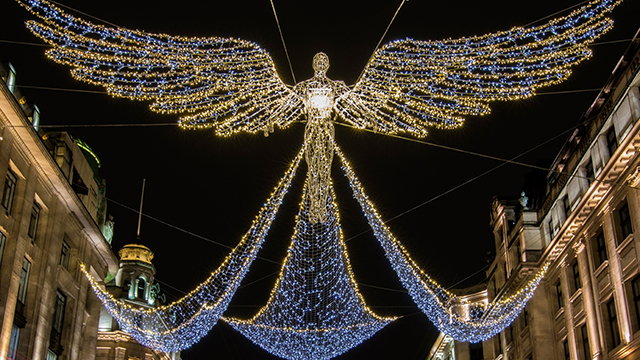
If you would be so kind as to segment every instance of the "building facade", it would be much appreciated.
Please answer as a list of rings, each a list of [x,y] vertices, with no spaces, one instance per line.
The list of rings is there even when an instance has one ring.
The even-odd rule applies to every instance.
[[[545,262],[552,266],[524,310],[512,325],[494,337],[479,344],[459,343],[444,335],[439,337],[428,358],[435,360],[455,359],[460,360],[535,360],[640,359],[640,159],[640,40],[637,35],[604,87],[556,158],[546,178],[530,180],[520,198],[495,198],[491,206],[491,223],[495,238],[496,256],[487,273],[486,293],[490,300],[499,298],[522,286]]]
[[[114,297],[133,306],[148,309],[158,305],[164,301],[164,295],[160,294],[159,284],[153,282],[156,270],[152,262],[154,254],[148,247],[138,243],[132,243],[124,246],[118,253],[120,257],[119,269],[115,277],[106,287]],[[117,323],[103,306],[100,316],[96,354],[96,360],[180,360],[180,353],[167,353],[150,349],[143,346],[129,336],[129,334],[121,330]]]
[[[118,261],[105,238],[98,223],[104,224],[104,194],[103,185],[87,158],[87,151],[65,133],[44,134],[39,128],[39,110],[33,105],[27,104],[15,85],[15,70],[9,65],[4,63],[0,70],[1,79],[0,86],[0,180],[3,188],[0,205],[0,359],[94,359],[101,305],[79,268],[79,262],[84,263],[96,278],[105,279],[108,273],[115,274],[118,268]]]

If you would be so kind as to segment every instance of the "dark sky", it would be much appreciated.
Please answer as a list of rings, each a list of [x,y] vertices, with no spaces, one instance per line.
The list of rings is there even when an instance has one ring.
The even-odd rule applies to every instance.
[[[142,178],[147,178],[143,213],[161,221],[143,218],[142,241],[154,251],[158,280],[188,292],[215,270],[229,250],[201,238],[235,246],[302,144],[303,124],[297,124],[268,136],[244,134],[222,139],[207,131],[184,131],[175,126],[145,127],[60,127],[87,142],[101,159],[107,184],[108,212],[116,218],[116,232],[112,248],[116,251],[135,238],[137,214],[119,204],[138,209]],[[454,284],[486,266],[486,251],[494,248],[489,223],[489,204],[494,195],[515,196],[521,191],[524,175],[532,169],[508,164],[389,223],[392,230],[426,272],[446,287]],[[337,127],[335,137],[385,220],[420,205],[500,164],[496,161],[400,139]],[[298,82],[312,76],[311,59],[316,52],[324,51],[332,61],[328,77],[352,84],[357,78],[400,2],[340,1],[327,0],[320,2],[274,0]],[[121,26],[176,35],[237,37],[254,41],[270,52],[282,77],[289,85],[293,82],[268,0],[247,2],[182,0],[163,7],[159,1],[117,0],[94,2],[67,0],[63,4]],[[586,92],[540,95],[527,100],[492,104],[492,115],[470,118],[461,129],[431,132],[426,141],[507,159],[521,154],[576,125],[598,92]],[[406,315],[340,358],[344,359],[379,358],[424,359],[438,333],[405,293],[372,234],[365,233],[347,242],[353,270],[367,304],[380,315]],[[404,4],[384,42],[406,37],[429,40],[477,35],[523,25],[575,5],[571,0],[520,2],[501,0],[469,1],[411,1]],[[176,117],[153,114],[146,105],[99,94],[23,88],[23,93],[42,110],[42,125],[141,124],[175,124]],[[72,80],[68,69],[45,58],[43,47],[0,42],[0,59],[15,64],[18,85],[88,90],[102,90]],[[183,352],[183,359],[270,359],[274,358],[225,324],[218,324],[202,342]],[[540,91],[557,92],[601,88],[628,44],[627,42],[595,46],[593,58],[577,67],[569,81]],[[249,318],[265,303],[276,279],[279,266],[257,259],[232,303],[226,315]],[[304,177],[298,175],[260,256],[281,262],[288,247]],[[337,166],[333,171],[345,238],[351,238],[369,229]],[[22,25],[30,15],[12,0],[1,0],[0,40],[40,43]],[[600,41],[613,41],[632,38],[639,26],[640,1],[627,0],[612,13],[616,27]],[[540,159],[553,159],[567,137],[562,136],[518,160],[533,165]],[[471,286],[484,280],[482,272],[459,286]],[[167,294],[181,295],[164,285]]]

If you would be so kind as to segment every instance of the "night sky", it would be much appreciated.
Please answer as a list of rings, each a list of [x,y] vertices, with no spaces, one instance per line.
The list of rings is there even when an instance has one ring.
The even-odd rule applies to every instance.
[[[255,215],[302,145],[304,125],[299,123],[268,136],[243,134],[228,138],[217,137],[210,131],[185,131],[176,126],[176,117],[152,113],[145,104],[93,93],[21,88],[29,102],[38,104],[42,114],[41,125],[55,125],[86,142],[99,155],[107,183],[108,211],[115,219],[114,252],[135,239],[142,178],[146,179],[141,241],[154,251],[158,279],[168,296],[182,296],[174,287],[188,293],[217,267],[230,250],[213,242],[234,246],[246,231]],[[486,252],[493,249],[493,236],[489,224],[489,206],[493,196],[518,196],[526,174],[533,169],[509,164],[439,198],[445,192],[501,164],[495,160],[409,141],[336,126],[336,139],[384,219],[389,219],[425,203],[388,224],[424,270],[442,284],[450,287],[486,266]],[[424,140],[448,147],[509,159],[531,149],[575,126],[596,96],[597,91],[571,92],[602,87],[629,42],[594,46],[594,57],[575,68],[572,77],[563,84],[539,91],[570,93],[540,95],[526,100],[492,104],[492,115],[470,118],[460,130],[434,131]],[[408,297],[371,232],[334,160],[333,176],[351,263],[365,301],[378,315],[404,315],[340,359],[382,359],[391,356],[400,359],[425,359],[438,332]],[[331,62],[328,77],[354,84],[397,8],[400,2],[336,1],[274,1],[298,82],[312,76],[311,59],[316,52],[326,52]],[[96,2],[65,0],[63,4],[123,27],[175,35],[236,37],[254,41],[272,54],[279,74],[289,84],[294,84],[268,0],[246,2],[184,0],[165,6],[150,0],[115,0]],[[404,4],[383,43],[406,37],[428,40],[479,35],[530,23],[576,4],[570,0],[519,2],[503,0],[467,1],[410,1]],[[10,41],[40,43],[22,24],[31,16],[13,0],[2,0],[0,28],[0,60],[14,63],[18,86],[44,87],[96,91],[103,89],[72,80],[68,69],[45,58],[44,47],[3,42]],[[203,341],[182,353],[183,359],[275,359],[225,324],[218,324]],[[257,259],[225,315],[248,319],[266,302],[280,266]],[[284,258],[291,236],[306,167],[302,167],[259,256],[280,262]],[[616,22],[613,30],[600,39],[601,43],[632,38],[639,26],[640,1],[627,0],[610,15]],[[568,134],[517,159],[534,165],[541,159],[553,160]],[[165,126],[70,127],[97,124],[169,124]],[[473,286],[484,279],[483,271],[457,286]]]

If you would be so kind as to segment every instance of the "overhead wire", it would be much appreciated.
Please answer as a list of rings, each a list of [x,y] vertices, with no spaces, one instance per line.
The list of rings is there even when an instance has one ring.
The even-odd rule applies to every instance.
[[[524,25],[523,26],[523,27],[527,27],[535,24],[542,21],[568,11],[586,4],[590,2],[590,0],[587,0],[580,3],[571,6],[564,9],[548,15],[544,17],[538,19]]]
[[[81,11],[63,4],[62,3],[51,0],[48,1],[59,6],[76,12],[83,15],[102,22],[111,26],[117,27],[121,27],[118,25],[110,22],[97,17],[87,13]]]
[[[389,30],[399,12],[406,1],[407,0],[402,0],[402,1],[394,14],[387,27],[376,46],[375,47],[368,61],[367,60],[367,64],[369,64],[375,55],[376,51],[377,51]],[[360,81],[360,80],[364,74],[366,67],[365,66],[361,72],[356,83]]]
[[[503,161],[503,163],[459,185],[444,192],[437,196],[387,220],[385,222],[392,221],[449,193],[507,164],[514,164],[540,170],[551,171],[553,170],[516,161],[514,160],[576,128],[574,127],[535,147],[513,158],[508,160],[497,157],[418,140],[395,135],[390,136],[402,139],[421,143],[433,146],[499,161]],[[161,123],[159,124],[102,124],[80,125],[40,125],[44,128],[51,127],[124,127],[147,126],[166,126],[177,125],[172,123]],[[206,241],[231,249],[232,247],[212,240],[173,225],[148,215],[143,214],[148,218]],[[296,82],[295,76],[280,24],[277,15],[273,0],[270,0],[271,5],[294,82]],[[98,91],[31,86],[23,86],[18,87],[49,90],[105,94],[107,91]],[[370,57],[372,58],[384,39],[395,19],[406,0],[403,0],[397,9]],[[601,91],[597,89],[586,89],[551,92],[539,92],[538,95],[562,94],[595,91]],[[113,26],[117,25],[54,1],[49,0],[53,3]],[[528,26],[579,6],[589,1],[585,1],[525,25]],[[47,46],[49,45],[5,40],[0,40],[0,42],[39,46]],[[600,45],[630,41],[631,39],[620,40],[591,44]],[[399,290],[384,288],[366,284],[359,284],[364,286],[394,291],[407,292]],[[108,200],[135,212],[136,210],[109,198]],[[247,286],[274,275],[270,274],[249,284],[242,285]],[[264,258],[258,257],[269,262],[279,264],[279,262]],[[486,268],[486,267],[460,281],[464,281]],[[345,240],[348,241],[369,231],[367,231]],[[364,72],[364,68],[359,77],[360,80]]]
[[[180,231],[197,238],[214,244],[220,246],[233,250],[234,247],[215,241],[200,235],[179,227],[159,219],[143,213],[141,215],[149,219],[157,222],[174,229]],[[124,208],[134,212],[138,213],[138,210],[123,204],[114,200],[110,198],[106,197],[106,201],[107,200]],[[279,265],[282,263],[263,257],[257,256],[259,259]]]
[[[276,22],[284,49],[290,69],[294,84],[297,83],[291,60],[286,45],[282,30],[279,21],[273,0],[270,0],[271,5]]]

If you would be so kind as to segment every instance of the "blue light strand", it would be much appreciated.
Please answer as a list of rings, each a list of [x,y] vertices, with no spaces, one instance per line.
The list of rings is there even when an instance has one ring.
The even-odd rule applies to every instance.
[[[438,329],[458,341],[477,342],[487,340],[503,330],[512,323],[525,306],[549,268],[549,263],[543,264],[540,269],[523,287],[496,299],[488,305],[482,302],[470,303],[443,288],[423,271],[411,257],[402,244],[394,237],[389,228],[385,225],[371,201],[367,197],[361,184],[347,160],[337,145],[333,145],[342,163],[342,168],[354,193],[354,197],[359,203],[375,235],[402,284],[409,293],[415,303]],[[466,308],[461,313],[460,308]]]
[[[372,336],[396,318],[386,318],[376,315],[368,308],[359,292],[351,268],[342,232],[332,183],[326,184],[330,193],[325,222],[314,222],[310,217],[310,198],[307,179],[291,243],[277,282],[266,305],[251,319],[245,320],[222,318],[253,342],[274,355],[291,360],[307,359],[314,360],[329,359],[344,353]]]
[[[303,157],[304,146],[294,160],[254,220],[250,228],[239,243],[210,277],[183,298],[168,305],[149,309],[142,309],[138,306],[125,300],[117,299],[92,277],[83,264],[81,268],[99,299],[122,329],[143,345],[153,349],[168,352],[180,351],[189,347],[205,336],[221,317],[259,251]]]
[[[104,86],[110,95],[144,101],[152,100],[151,110],[161,113],[181,114],[180,123],[185,128],[214,128],[219,135],[228,136],[240,131],[257,132],[277,125],[284,128],[301,115],[301,102],[282,81],[277,75],[273,61],[266,51],[253,42],[239,39],[214,37],[196,38],[147,33],[143,31],[105,27],[71,16],[46,0],[17,0],[41,21],[28,21],[27,26],[34,34],[53,46],[46,54],[52,60],[72,67],[73,78],[95,85]]]
[[[343,94],[336,94],[333,109],[344,120],[359,128],[369,128],[384,134],[408,133],[420,137],[426,136],[429,127],[452,129],[462,125],[466,117],[490,114],[489,102],[523,99],[534,95],[537,89],[564,81],[571,73],[571,68],[593,55],[588,45],[612,28],[614,22],[605,16],[622,0],[595,0],[565,16],[553,19],[542,25],[456,39],[425,41],[407,39],[392,41],[377,50],[357,83]],[[54,47],[46,55],[57,62],[72,67],[72,75],[79,80],[104,87],[111,95],[137,100],[152,100],[150,107],[155,112],[181,115],[179,122],[183,128],[195,129],[212,128],[220,135],[227,136],[243,131],[268,133],[276,126],[284,128],[308,112],[303,99],[281,80],[268,53],[255,43],[240,39],[215,37],[194,38],[147,33],[143,31],[97,25],[71,16],[45,0],[17,0],[42,21],[28,21],[27,26],[35,34]]]
[[[490,111],[488,102],[520,99],[532,96],[538,88],[559,83],[572,74],[570,69],[592,55],[588,45],[612,28],[614,22],[604,16],[622,1],[618,0],[597,0],[571,12],[568,16],[553,19],[544,25],[526,28],[516,27],[510,30],[478,36],[436,41],[421,41],[408,38],[391,42],[378,49],[367,66],[362,78],[336,105],[336,111],[345,119],[360,128],[368,127],[383,133],[408,132],[421,137],[426,136],[428,127],[449,129],[461,126],[467,115],[487,115]]]

